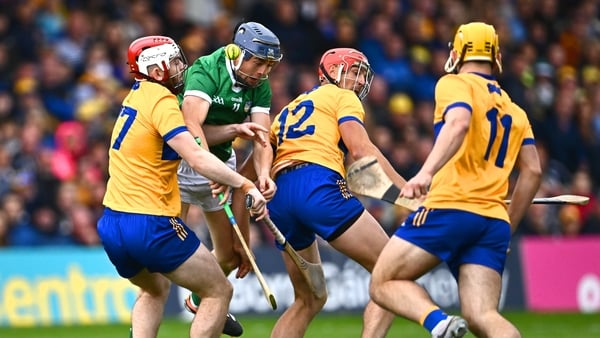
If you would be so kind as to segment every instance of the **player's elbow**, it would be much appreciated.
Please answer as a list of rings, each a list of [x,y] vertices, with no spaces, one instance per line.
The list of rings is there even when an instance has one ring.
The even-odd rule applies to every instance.
[[[355,144],[351,147],[349,147],[348,152],[352,159],[357,160],[363,157],[367,156],[371,156],[377,153],[377,149],[375,145],[374,145],[370,142],[362,142],[360,143]]]
[[[182,102],[181,107],[182,108],[180,108],[184,117],[184,119],[192,115],[191,112],[193,112],[194,108],[193,104],[188,99],[184,99]]]
[[[211,160],[208,155],[207,151],[199,147],[196,148],[198,149],[194,149],[191,153],[187,153],[182,157],[188,164],[192,169],[199,173],[203,175],[209,165]]]
[[[542,174],[542,170],[540,165],[539,164],[535,164],[530,166],[527,168],[528,177],[529,177],[533,180],[540,182],[541,182]]]
[[[525,164],[521,165],[519,169],[519,175],[530,184],[538,187],[541,183],[543,173],[540,164],[535,162]]]
[[[538,164],[540,163],[536,163],[536,164],[532,166],[529,170],[532,173],[530,174],[541,179],[542,175],[542,170],[540,165]]]

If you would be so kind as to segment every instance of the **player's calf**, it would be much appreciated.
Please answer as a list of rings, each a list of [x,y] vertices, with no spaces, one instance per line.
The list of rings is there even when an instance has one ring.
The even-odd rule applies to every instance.
[[[243,328],[241,324],[231,313],[227,313],[224,327],[222,331],[223,334],[228,335],[232,337],[240,337],[243,333]],[[191,293],[184,301],[184,308],[191,313],[196,314],[200,303],[200,299],[196,294]]]

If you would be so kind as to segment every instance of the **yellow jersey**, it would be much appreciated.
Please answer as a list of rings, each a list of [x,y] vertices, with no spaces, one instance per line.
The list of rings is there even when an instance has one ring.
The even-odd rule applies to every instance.
[[[176,135],[187,130],[176,97],[166,88],[159,84],[144,80],[136,82],[125,99],[113,129],[109,151],[109,178],[103,203],[106,207],[118,211],[163,216],[178,216],[180,212],[180,194],[177,182],[177,169],[181,158],[166,142]]]
[[[471,111],[471,120],[463,143],[455,155],[434,175],[430,189],[424,204],[427,208],[456,209],[468,211],[485,216],[509,221],[504,201],[508,193],[509,177],[517,160],[521,147],[526,144],[534,144],[534,136],[526,113],[512,101],[507,93],[501,89],[494,77],[477,73],[464,73],[462,74],[447,74],[438,81],[435,91],[434,128],[436,136],[444,123],[444,118],[449,109],[459,106],[465,107]]]
[[[325,84],[314,88],[310,91],[301,94],[287,105],[274,119],[270,132],[270,141],[276,151],[273,166],[273,174],[285,167],[287,163],[306,162],[318,164],[335,171],[345,177],[344,161],[347,150],[343,143],[338,125],[352,119],[364,125],[365,112],[359,99],[353,91],[340,88],[332,84]]]

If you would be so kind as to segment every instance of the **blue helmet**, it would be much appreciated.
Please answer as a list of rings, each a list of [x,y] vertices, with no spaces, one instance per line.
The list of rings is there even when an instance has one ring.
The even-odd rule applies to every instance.
[[[234,36],[233,42],[237,45],[244,51],[249,52],[244,54],[244,59],[247,59],[253,56],[266,60],[278,62],[282,59],[282,55],[280,46],[280,42],[276,35],[262,24],[255,22],[247,22],[239,25],[236,29]]]

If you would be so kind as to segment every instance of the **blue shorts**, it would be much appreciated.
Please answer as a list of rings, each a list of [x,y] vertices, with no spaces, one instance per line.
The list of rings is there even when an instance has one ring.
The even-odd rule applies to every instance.
[[[483,216],[466,211],[451,209],[427,209],[422,207],[410,214],[396,231],[395,235],[414,244],[436,256],[441,260],[447,263],[453,275],[457,278],[459,266],[463,264],[478,264],[496,270],[499,274],[503,273],[507,252],[511,238],[510,227],[509,223],[503,220]]]
[[[190,229],[178,217],[159,216],[120,212],[105,208],[104,212],[97,225],[98,232],[107,255],[116,268],[120,276],[130,279],[146,267],[150,272],[167,273],[173,271],[194,254],[201,242],[194,232]]]
[[[346,181],[339,173],[325,167],[315,164],[304,164],[291,169],[286,169],[276,177],[275,181],[278,188],[274,197],[268,204],[270,217],[294,249],[299,250],[309,247],[315,240],[317,235],[328,241],[334,240],[346,231],[363,214],[364,208],[360,201],[349,192]]]

